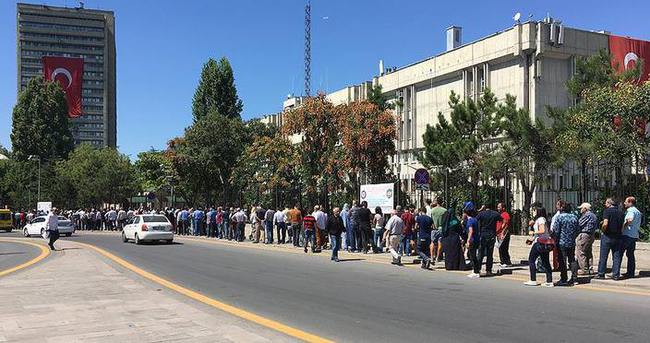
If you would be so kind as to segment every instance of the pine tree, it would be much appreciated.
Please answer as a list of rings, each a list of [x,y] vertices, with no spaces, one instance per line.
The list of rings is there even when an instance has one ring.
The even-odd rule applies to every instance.
[[[204,64],[201,74],[201,78],[198,85],[193,98],[192,109],[195,122],[207,117],[209,113],[217,113],[226,117],[239,119],[243,106],[242,102],[237,95],[237,90],[234,83],[234,76],[231,65],[227,58],[223,57],[218,62],[211,58]]]

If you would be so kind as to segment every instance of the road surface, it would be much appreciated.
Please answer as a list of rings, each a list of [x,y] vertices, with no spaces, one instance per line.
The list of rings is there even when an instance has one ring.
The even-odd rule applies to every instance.
[[[83,234],[69,239],[92,244],[107,250],[150,272],[216,299],[334,341],[430,342],[562,342],[647,342],[650,335],[648,320],[650,313],[650,297],[574,288],[526,288],[518,281],[495,278],[469,279],[463,274],[440,271],[423,271],[418,268],[398,267],[385,264],[356,260],[334,263],[323,257],[296,253],[178,239],[179,244],[137,246],[132,243],[123,244],[117,235],[99,235]]]
[[[27,262],[37,257],[42,251],[37,247],[30,245],[4,241],[0,241],[0,272],[17,266]],[[0,236],[0,240],[4,237],[16,237],[15,235],[3,232]]]

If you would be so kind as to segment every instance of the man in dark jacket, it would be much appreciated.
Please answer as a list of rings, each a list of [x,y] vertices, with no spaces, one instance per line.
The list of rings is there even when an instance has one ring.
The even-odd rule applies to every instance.
[[[372,220],[372,212],[368,209],[368,205],[366,201],[363,201],[360,205],[359,209],[355,212],[358,216],[359,229],[361,237],[361,250],[365,255],[368,252],[370,244],[372,240],[370,237],[371,232],[371,228],[370,224]]]
[[[333,215],[328,217],[326,225],[326,230],[329,235],[332,249],[332,253],[331,260],[339,263],[338,252],[341,245],[341,234],[345,229],[339,208],[338,207],[333,209]]]

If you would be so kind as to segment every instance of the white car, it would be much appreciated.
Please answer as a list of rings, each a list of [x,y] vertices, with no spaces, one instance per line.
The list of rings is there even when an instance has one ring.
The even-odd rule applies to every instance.
[[[169,244],[173,242],[174,234],[172,225],[164,215],[147,214],[133,216],[133,218],[128,220],[122,231],[122,241],[126,243],[129,240],[133,240],[136,244],[140,244],[144,241],[164,241]]]
[[[47,217],[45,216],[38,216],[26,225],[23,229],[23,234],[25,237],[29,237],[33,235],[41,236],[45,229]],[[59,234],[69,237],[75,232],[75,228],[73,224],[70,220],[63,216],[58,216],[58,226]]]

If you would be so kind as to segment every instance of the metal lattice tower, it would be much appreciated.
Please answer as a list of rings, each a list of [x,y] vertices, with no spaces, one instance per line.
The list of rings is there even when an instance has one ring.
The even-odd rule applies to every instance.
[[[304,78],[305,95],[310,96],[311,91],[310,87],[311,79],[311,4],[310,0],[308,0],[305,9],[305,40],[304,63]]]

